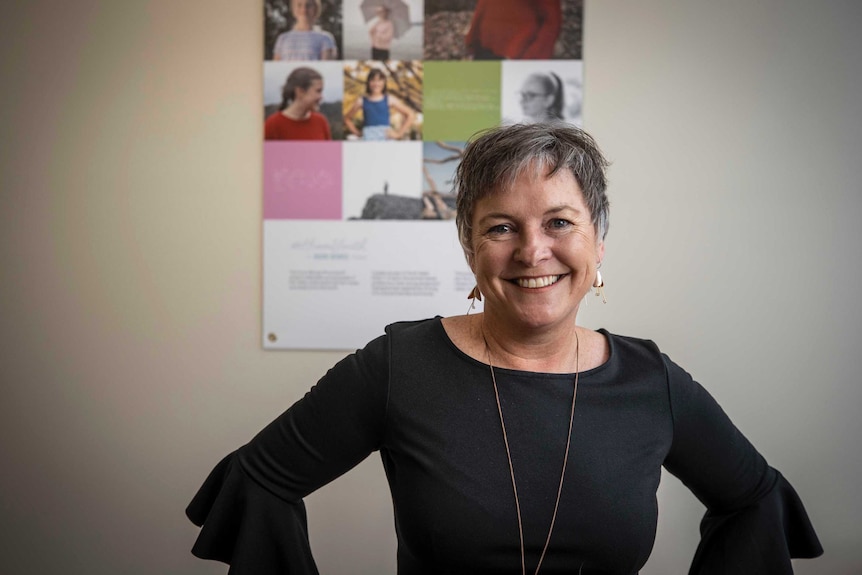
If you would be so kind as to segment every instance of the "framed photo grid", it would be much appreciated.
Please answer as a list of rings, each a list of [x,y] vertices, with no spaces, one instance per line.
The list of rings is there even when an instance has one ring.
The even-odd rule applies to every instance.
[[[396,321],[465,312],[473,279],[457,240],[452,179],[467,141],[478,132],[500,124],[545,121],[582,123],[583,83],[582,32],[583,0],[264,0],[263,296],[263,344],[266,349],[356,349],[383,332],[384,325]]]

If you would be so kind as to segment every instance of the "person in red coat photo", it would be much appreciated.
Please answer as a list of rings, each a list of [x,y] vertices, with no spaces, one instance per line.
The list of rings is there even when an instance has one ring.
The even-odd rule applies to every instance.
[[[560,33],[562,22],[562,12],[560,0],[478,0],[466,38],[467,51],[476,60],[519,59],[552,59],[554,52],[554,47]]]

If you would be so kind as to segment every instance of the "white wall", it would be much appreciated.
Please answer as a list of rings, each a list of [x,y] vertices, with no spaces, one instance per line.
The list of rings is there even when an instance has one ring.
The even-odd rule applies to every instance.
[[[195,560],[188,552],[197,531],[183,516],[184,507],[213,464],[302,394],[341,353],[262,352],[260,345],[261,163],[261,3],[187,1],[19,0],[0,4],[0,403],[0,554],[3,573],[182,574],[225,573],[223,565]],[[614,163],[611,170],[612,218],[605,267],[609,304],[585,309],[584,323],[653,339],[708,387],[745,432],[800,491],[827,551],[823,560],[798,563],[797,573],[862,573],[860,408],[862,193],[862,10],[854,0],[589,1],[585,29],[585,121]],[[394,535],[379,458],[373,457],[357,470],[308,499],[313,542],[323,573],[393,573]],[[683,573],[696,543],[700,506],[672,477],[662,483],[660,533],[645,575]]]

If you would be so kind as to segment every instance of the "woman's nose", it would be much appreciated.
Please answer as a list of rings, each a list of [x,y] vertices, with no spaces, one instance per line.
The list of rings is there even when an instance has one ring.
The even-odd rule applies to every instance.
[[[550,257],[551,253],[551,239],[539,230],[524,230],[520,235],[520,243],[515,254],[515,259],[529,267],[535,267]]]

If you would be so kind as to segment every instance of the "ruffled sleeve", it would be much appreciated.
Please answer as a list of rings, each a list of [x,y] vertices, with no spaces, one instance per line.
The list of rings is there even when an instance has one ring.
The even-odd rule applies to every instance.
[[[768,575],[792,575],[791,558],[812,558],[821,555],[823,550],[799,496],[787,480],[765,460],[733,424],[712,397],[682,369],[665,357],[673,422],[673,446],[665,461],[666,468],[690,488],[708,509],[701,523],[701,539],[688,575],[716,575],[730,573],[754,573]]]
[[[717,575],[731,573],[793,574],[790,558],[812,558],[821,555],[823,551],[816,534],[799,497],[791,485],[779,472],[770,468],[775,481],[767,494],[757,503],[736,512],[722,513],[708,511],[701,523],[701,541],[691,567],[690,574],[705,575]]]
[[[191,552],[199,558],[217,560],[230,564],[229,575],[291,574],[314,575],[318,573],[309,545],[305,507],[302,500],[284,501],[269,492],[245,474],[235,452],[223,459],[212,471],[187,508],[186,513],[191,522],[203,528]]]
[[[303,497],[348,471],[380,446],[384,431],[388,385],[388,342],[382,337],[338,363],[301,399],[257,434],[249,443],[224,458],[212,471],[187,508],[187,516],[202,529],[192,551],[197,557],[229,563],[231,575],[318,574],[310,549]]]

